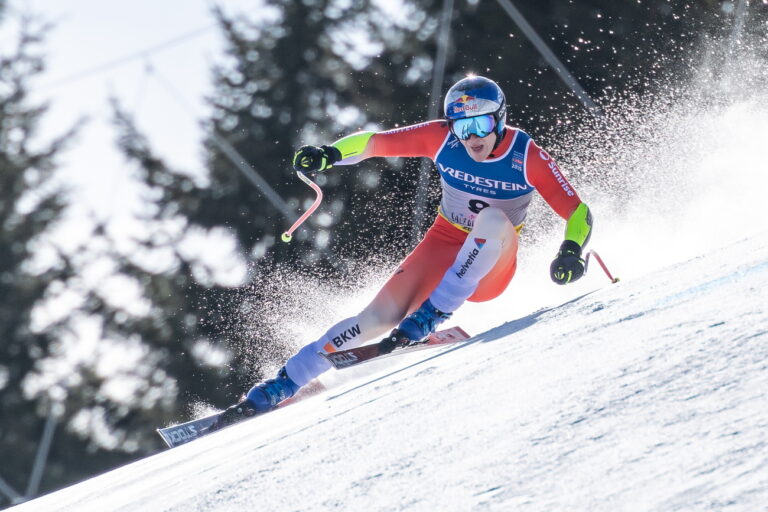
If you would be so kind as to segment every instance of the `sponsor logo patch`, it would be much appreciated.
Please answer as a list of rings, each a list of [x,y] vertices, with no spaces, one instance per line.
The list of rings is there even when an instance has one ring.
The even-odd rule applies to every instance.
[[[469,255],[465,263],[463,263],[459,271],[455,273],[460,279],[463,277],[470,268],[479,253],[479,249],[473,249]]]
[[[340,347],[345,343],[357,337],[361,332],[359,325],[355,325],[355,326],[351,328],[344,331],[337,336],[332,339],[332,342],[337,348]]]
[[[328,354],[328,358],[332,360],[335,365],[340,368],[347,366],[354,363],[358,360],[357,356],[352,353],[331,353],[333,354]]]
[[[468,95],[464,95],[456,99],[456,100],[453,104],[453,112],[456,113],[478,110],[479,106],[473,101],[477,98]]]
[[[550,160],[548,166],[558,183],[568,196],[571,197],[575,195],[575,192],[571,188],[569,184],[562,175],[554,162]]]
[[[382,133],[392,134],[401,133],[416,130],[430,124],[430,121],[413,125],[391,129]]]
[[[457,224],[471,229],[474,225],[475,217],[474,215],[470,216],[466,216],[459,212],[451,212],[450,220],[453,224]]]
[[[184,441],[197,437],[198,433],[196,427],[191,425],[167,432],[168,437],[170,438],[174,445]]]
[[[441,172],[453,178],[461,181],[465,183],[467,188],[473,189],[478,187],[488,189],[508,191],[526,191],[529,187],[525,184],[521,184],[476,176],[444,165],[440,163],[438,165]],[[475,184],[475,187],[470,186]]]
[[[512,168],[522,172],[523,169],[525,154],[517,151],[513,151],[511,160],[512,164],[511,163]]]
[[[472,105],[462,105],[460,106],[454,105],[453,110],[454,113],[465,112],[470,111],[474,111],[479,109],[478,105],[474,104],[470,104]]]
[[[572,197],[576,194],[571,188],[570,185],[565,178],[560,172],[558,167],[548,154],[542,150],[541,150],[539,154],[540,158],[545,161],[548,161],[547,167],[549,168],[555,178],[557,182],[565,192],[567,196]]]

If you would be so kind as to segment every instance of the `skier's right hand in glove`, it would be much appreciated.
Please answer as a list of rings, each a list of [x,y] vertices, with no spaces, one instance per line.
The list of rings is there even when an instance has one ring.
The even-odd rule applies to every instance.
[[[578,280],[583,276],[585,269],[585,262],[581,255],[582,250],[580,245],[573,241],[569,240],[565,240],[561,246],[557,256],[552,263],[550,267],[550,274],[553,281],[558,284],[563,285]]]
[[[304,172],[313,173],[321,172],[331,168],[333,164],[342,159],[341,152],[333,146],[325,145],[319,147],[307,145],[300,148],[296,153],[293,159],[293,166],[295,170]]]

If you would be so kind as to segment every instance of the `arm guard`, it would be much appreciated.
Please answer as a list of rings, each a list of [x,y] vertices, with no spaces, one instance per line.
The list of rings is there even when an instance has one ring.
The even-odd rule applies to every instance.
[[[581,247],[584,247],[590,238],[593,221],[591,213],[587,205],[582,202],[570,216],[567,221],[565,233],[565,240],[570,240],[576,243]]]
[[[366,158],[366,150],[371,137],[376,133],[371,131],[360,132],[346,136],[333,143],[332,146],[339,150],[341,154],[342,160],[336,163],[340,165],[347,165],[356,163]]]

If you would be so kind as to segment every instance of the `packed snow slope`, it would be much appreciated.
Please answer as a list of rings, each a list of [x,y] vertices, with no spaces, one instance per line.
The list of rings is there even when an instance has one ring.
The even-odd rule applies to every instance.
[[[575,129],[573,138],[550,141],[549,145],[596,216],[591,248],[598,250],[621,282],[611,285],[595,264],[578,283],[560,288],[549,281],[547,268],[562,238],[562,220],[554,219],[549,230],[546,206],[536,203],[522,236],[518,274],[504,296],[486,304],[467,304],[450,320],[476,336],[465,344],[398,357],[322,376],[330,389],[321,395],[18,506],[17,511],[41,511],[426,510],[710,511],[768,511],[768,235],[764,203],[768,182],[768,68],[763,60],[746,57],[727,68],[702,64],[700,76],[671,81],[670,89],[646,100],[608,106],[606,120],[593,131]],[[307,285],[294,295],[307,301],[302,308],[278,308],[285,327],[300,323],[300,312],[332,305],[327,324],[359,311],[379,283],[373,281],[367,296],[330,299]],[[320,334],[314,324],[299,339],[307,341]]]
[[[766,511],[768,493],[768,231],[642,277],[607,286],[505,322],[498,315],[477,320],[493,327],[459,346],[395,358],[360,369],[326,393],[19,506],[16,510],[126,511],[339,510],[725,510]],[[589,275],[590,284],[600,283],[598,275]]]

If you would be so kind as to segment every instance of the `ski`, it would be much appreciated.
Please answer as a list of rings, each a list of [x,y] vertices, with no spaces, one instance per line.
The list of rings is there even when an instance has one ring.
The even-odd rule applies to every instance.
[[[182,445],[219,430],[209,431],[209,427],[215,423],[221,413],[219,412],[204,417],[192,420],[172,426],[155,429],[169,448],[173,448]],[[299,391],[295,396],[288,399],[279,404],[274,410],[288,406],[310,396],[317,394],[326,390],[321,382],[315,380],[310,383]],[[240,421],[252,419],[273,411],[269,411],[260,415],[248,417],[243,417]],[[225,429],[232,425],[228,425]]]
[[[461,342],[469,339],[470,337],[464,330],[459,327],[453,327],[448,329],[442,330],[429,335],[426,340],[403,347],[397,348],[391,352],[386,354],[380,354],[378,344],[373,344],[331,353],[320,352],[321,355],[332,364],[334,368],[338,370],[355,366],[368,361],[381,359],[386,357],[403,354],[447,344],[451,344]]]
[[[379,354],[378,343],[327,354],[320,352],[336,369],[348,368],[368,361],[381,359],[387,357],[459,342],[467,340],[471,338],[461,327],[454,327],[430,334],[426,340],[396,349],[387,354]],[[208,428],[216,422],[220,412],[165,428],[158,428],[157,432],[170,449],[187,443],[211,433]],[[314,381],[302,389],[297,395],[281,403],[278,408],[284,407],[325,390],[324,386],[318,381]],[[245,421],[259,416],[243,417]]]
[[[189,442],[200,437],[206,433],[206,429],[212,425],[217,419],[220,413],[216,413],[208,416],[165,428],[158,428],[157,431],[169,448],[172,448]]]

